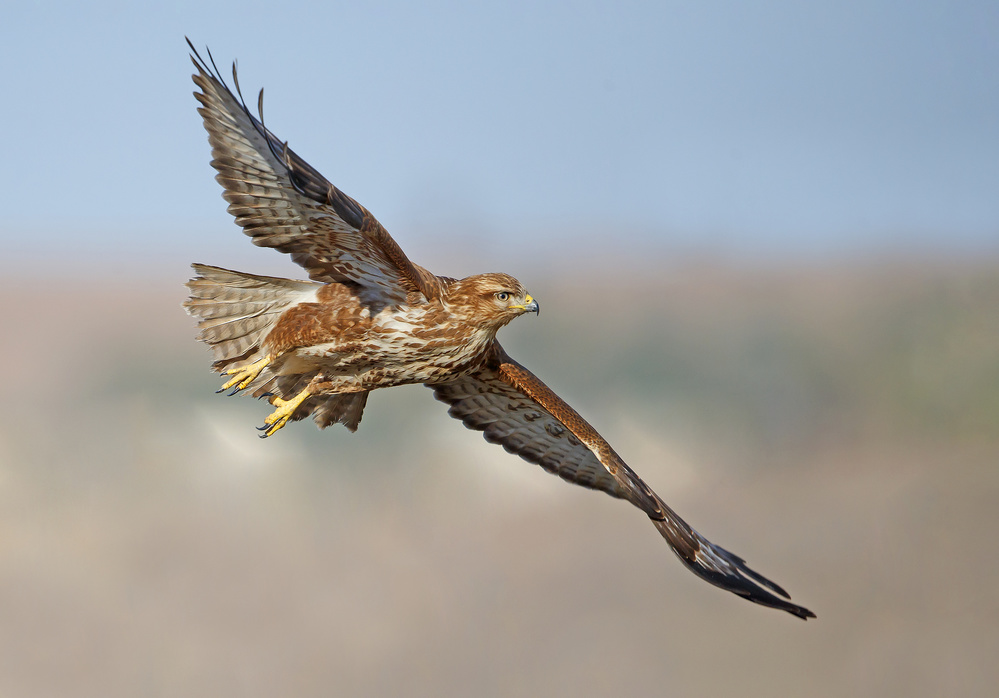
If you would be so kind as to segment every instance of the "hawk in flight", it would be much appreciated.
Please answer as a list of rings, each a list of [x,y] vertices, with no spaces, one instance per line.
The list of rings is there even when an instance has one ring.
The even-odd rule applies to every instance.
[[[192,46],[197,98],[228,210],[254,244],[287,253],[306,270],[311,282],[261,276],[197,264],[185,308],[198,319],[199,339],[213,348],[214,370],[227,376],[222,388],[268,399],[274,409],[261,428],[263,438],[272,436],[288,422],[311,417],[321,428],[337,422],[355,431],[371,389],[422,382],[450,407],[449,414],[494,443],[572,483],[623,498],[646,513],[681,561],[702,579],[758,604],[784,610],[805,620],[815,614],[790,602],[786,591],[748,567],[741,558],[708,541],[679,517],[618,455],[593,427],[531,372],[507,355],[496,339],[497,331],[518,316],[539,311],[539,304],[518,280],[504,273],[479,274],[460,279],[437,276],[413,262],[366,208],[339,190],[264,126],[261,90],[256,117],[244,103],[233,65],[234,94],[222,79],[210,56],[207,64]]]

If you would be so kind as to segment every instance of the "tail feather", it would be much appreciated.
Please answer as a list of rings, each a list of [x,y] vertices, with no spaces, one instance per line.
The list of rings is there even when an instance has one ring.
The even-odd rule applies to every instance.
[[[271,306],[271,302],[241,302],[235,301],[227,302],[221,298],[203,299],[192,296],[187,303],[188,307],[198,307],[197,315],[205,321],[217,318],[242,317],[256,316],[268,310]]]
[[[192,294],[183,304],[187,312],[198,319],[199,339],[212,347],[215,359],[213,369],[222,373],[229,367],[247,365],[264,357],[262,344],[282,313],[291,305],[312,299],[320,284],[250,274],[199,264],[193,264],[197,277],[186,283]],[[352,432],[357,429],[368,396],[366,392],[312,396],[296,410],[291,419],[295,422],[311,415],[321,429],[335,423],[341,423]],[[300,393],[316,375],[317,371],[280,376],[272,370],[273,364],[264,369],[245,390],[247,394],[288,399]]]
[[[335,423],[341,423],[352,432],[356,431],[359,424],[369,391],[339,394],[326,397],[318,398],[318,403],[311,413],[314,421],[321,429]]]
[[[235,361],[254,360],[263,340],[286,308],[314,294],[319,284],[249,274],[195,263],[193,267],[198,276],[186,283],[192,294],[184,304],[185,309],[199,320],[198,326],[200,331],[198,338],[211,346],[216,360],[215,369],[221,370]]]

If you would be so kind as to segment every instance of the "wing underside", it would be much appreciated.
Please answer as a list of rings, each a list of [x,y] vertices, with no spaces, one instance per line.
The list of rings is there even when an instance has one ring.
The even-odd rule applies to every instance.
[[[707,540],[688,525],[620,458],[600,435],[568,405],[528,370],[511,359],[495,344],[491,360],[476,373],[447,383],[431,385],[436,398],[450,405],[449,414],[463,422],[466,427],[483,432],[484,438],[574,484],[601,491],[629,501],[647,514],[675,553],[690,570],[706,581],[762,605],[784,610],[803,619],[815,617],[811,611],[790,602],[786,591],[747,566],[744,560]]]

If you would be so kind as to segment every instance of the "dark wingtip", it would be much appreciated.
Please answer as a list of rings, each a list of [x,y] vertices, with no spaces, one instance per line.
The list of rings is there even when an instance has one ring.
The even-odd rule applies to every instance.
[[[191,58],[193,63],[202,71],[214,77],[215,76],[208,64],[201,56],[200,54],[189,37],[185,36],[185,39],[192,53]],[[211,52],[206,45],[205,49],[211,60]],[[211,64],[214,64],[213,59]]]
[[[715,544],[711,544],[713,550],[744,574],[756,582],[788,600],[791,598],[789,593],[779,585],[753,570],[746,563],[744,559]]]
[[[803,620],[806,620],[810,618],[817,618],[816,614],[808,609],[799,606],[795,612],[795,614]]]
[[[749,567],[742,558],[712,543],[692,529],[659,499],[661,510],[667,514],[662,519],[650,517],[656,527],[667,541],[674,552],[687,568],[699,577],[712,584],[760,605],[785,611],[804,620],[816,617],[812,611],[791,602],[789,594],[781,587]]]
[[[778,607],[807,622],[808,619],[817,617],[815,613],[808,609],[794,604],[789,603],[785,606]]]
[[[298,193],[319,203],[329,205],[350,226],[359,229],[364,225],[366,214],[357,202],[334,186],[316,170],[267,129],[263,115],[263,89],[258,93],[258,118],[251,113],[242,95],[238,77],[238,64],[233,60],[232,71],[234,91],[226,84],[209,48],[205,48],[208,60],[203,59],[189,38],[185,38],[192,52],[192,61],[198,69],[220,84],[237,101],[255,129],[265,141],[272,155],[285,167],[291,184]]]
[[[697,575],[716,586],[729,591],[750,601],[760,605],[785,611],[804,620],[817,617],[811,610],[793,603],[789,599],[781,598],[754,582],[759,575],[743,564],[738,565],[737,574],[724,574],[704,567],[681,557],[686,566]]]

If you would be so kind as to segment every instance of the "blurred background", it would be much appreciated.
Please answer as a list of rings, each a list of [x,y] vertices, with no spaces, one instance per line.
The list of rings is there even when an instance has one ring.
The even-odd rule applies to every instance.
[[[508,3],[489,8],[463,3],[173,3],[170,8],[107,2],[8,7],[0,30],[5,148],[0,286],[8,315],[0,351],[7,394],[0,424],[0,694],[16,696],[255,695],[599,695],[651,692],[679,695],[992,695],[999,674],[999,264],[999,10],[993,2],[876,2],[823,4],[722,2]],[[737,553],[819,615],[806,624],[701,583],[682,567],[641,513],[609,497],[567,485],[463,429],[420,385],[372,394],[358,433],[297,423],[266,442],[255,438],[267,405],[213,394],[219,383],[181,305],[190,261],[299,278],[288,259],[249,244],[226,214],[193,96],[185,36],[210,47],[223,71],[237,57],[247,99],[264,85],[267,124],[332,181],[373,211],[415,261],[448,276],[503,269],[521,279],[546,311],[503,330],[504,346],[579,410],[675,509],[706,536]]]

